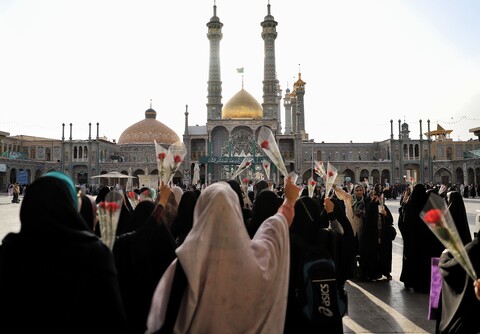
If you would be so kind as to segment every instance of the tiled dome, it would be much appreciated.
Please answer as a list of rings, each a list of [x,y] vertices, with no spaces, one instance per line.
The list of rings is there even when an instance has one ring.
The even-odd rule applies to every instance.
[[[178,136],[171,128],[156,120],[156,111],[151,108],[145,111],[145,119],[142,120],[128,127],[121,135],[118,141],[118,144],[144,144],[146,143],[153,144],[155,139],[158,143],[167,144],[171,144],[179,140]]]

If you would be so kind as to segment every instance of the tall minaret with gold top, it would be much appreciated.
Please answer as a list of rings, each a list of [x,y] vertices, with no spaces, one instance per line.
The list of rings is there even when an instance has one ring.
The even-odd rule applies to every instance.
[[[263,92],[263,103],[262,105],[264,114],[264,118],[275,119],[277,118],[277,113],[279,109],[278,90],[278,81],[276,77],[275,44],[275,40],[277,36],[276,27],[278,23],[274,19],[270,10],[271,6],[269,2],[267,6],[268,11],[267,15],[261,23],[262,29],[263,27],[261,36],[264,41],[264,69]]]
[[[294,84],[293,92],[295,92],[296,100],[296,109],[297,117],[296,121],[297,131],[294,133],[300,133],[305,136],[305,115],[304,108],[305,82],[301,79],[301,74],[299,71],[298,76],[298,80]],[[307,136],[303,139],[308,139],[308,134]]]
[[[220,61],[220,42],[223,36],[222,31],[223,24],[217,16],[216,11],[217,7],[214,1],[213,11],[213,15],[207,24],[208,30],[207,36],[210,42],[209,76],[208,82],[207,111],[207,119],[221,119],[222,106],[222,87]]]

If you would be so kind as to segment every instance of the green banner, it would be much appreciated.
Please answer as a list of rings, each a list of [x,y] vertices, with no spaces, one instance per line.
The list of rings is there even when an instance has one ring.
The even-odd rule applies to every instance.
[[[217,156],[202,156],[204,157],[200,157],[199,162],[201,164],[213,164],[234,165],[240,165],[243,160],[246,157],[239,157]],[[257,164],[261,164],[264,159],[269,160],[265,157],[254,157],[252,163]]]

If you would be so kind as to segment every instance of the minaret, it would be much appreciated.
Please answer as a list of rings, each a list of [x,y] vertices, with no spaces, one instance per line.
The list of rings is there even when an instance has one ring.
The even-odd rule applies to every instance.
[[[185,107],[185,111],[186,110],[184,114],[185,114],[185,127],[184,131],[185,135],[188,135],[189,134],[188,127],[188,114],[189,116],[188,109],[188,105],[186,105]]]
[[[279,83],[277,85],[277,101],[276,99],[277,107],[277,117],[276,115],[277,121],[277,133],[279,133],[280,134],[282,130],[282,125],[281,108],[282,90]]]
[[[290,94],[291,108],[292,132],[293,133],[298,133],[297,120],[297,102],[296,104],[297,99],[296,95],[295,86]]]
[[[297,128],[299,133],[304,134],[305,134],[305,117],[304,106],[305,84],[306,84],[301,78],[301,74],[299,71],[298,78],[294,86],[294,88],[296,95],[296,106],[297,104],[296,112],[298,116],[297,123]]]
[[[263,92],[263,103],[262,105],[264,113],[264,118],[272,119],[276,119],[279,106],[277,93],[278,81],[276,78],[275,51],[275,40],[277,36],[276,27],[278,23],[274,19],[270,11],[270,6],[269,2],[267,6],[268,13],[261,25],[263,27],[261,36],[264,41],[264,69]]]
[[[285,130],[284,134],[288,134],[287,135],[292,133],[292,110],[291,103],[290,90],[288,87],[285,92],[284,100],[285,118]]]
[[[216,4],[214,1],[213,11],[213,15],[207,24],[208,30],[207,36],[210,42],[209,76],[208,84],[207,107],[207,119],[221,119],[222,103],[222,87],[220,61],[220,42],[223,36],[222,33],[223,22],[222,24],[216,14]]]

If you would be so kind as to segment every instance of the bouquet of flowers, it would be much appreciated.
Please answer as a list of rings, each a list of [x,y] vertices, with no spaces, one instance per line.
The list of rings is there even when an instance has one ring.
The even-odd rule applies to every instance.
[[[338,174],[337,170],[333,165],[328,162],[327,167],[325,183],[325,187],[326,189],[325,193],[325,197],[328,197],[331,189],[333,185]]]
[[[140,200],[139,197],[139,196],[136,192],[132,191],[129,191],[127,194],[127,198],[129,202],[133,209],[135,209]]]
[[[253,159],[249,153],[243,160],[242,162],[232,176],[231,179],[235,179],[238,176],[244,171],[251,167]]]
[[[258,145],[262,148],[265,153],[283,175],[286,177],[290,176],[292,178],[292,182],[295,183],[299,175],[292,171],[289,175],[286,168],[282,157],[274,136],[270,128],[262,126],[259,132],[257,140]]]
[[[164,184],[169,184],[173,178],[174,174],[178,169],[184,158],[187,152],[184,144],[179,141],[174,143],[169,146],[168,150],[166,149],[155,141],[154,140],[155,145],[156,153],[157,164],[159,172],[161,182]]]
[[[270,178],[270,162],[266,161],[268,160],[263,160],[262,163],[263,168],[265,173],[266,179],[269,180]]]
[[[111,249],[113,249],[113,245],[115,240],[117,228],[123,202],[123,196],[122,192],[117,190],[113,190],[108,193],[105,198],[105,201],[98,203],[97,208],[97,212],[99,220],[101,236],[102,241]]]
[[[309,197],[313,197],[314,190],[316,185],[316,181],[312,178],[314,177],[310,177],[308,181],[308,193]]]
[[[430,193],[427,202],[425,206],[420,214],[420,218],[425,222],[430,229],[463,268],[471,278],[475,281],[477,277],[469,257],[461,240],[454,221],[444,199],[440,196],[434,193]]]

